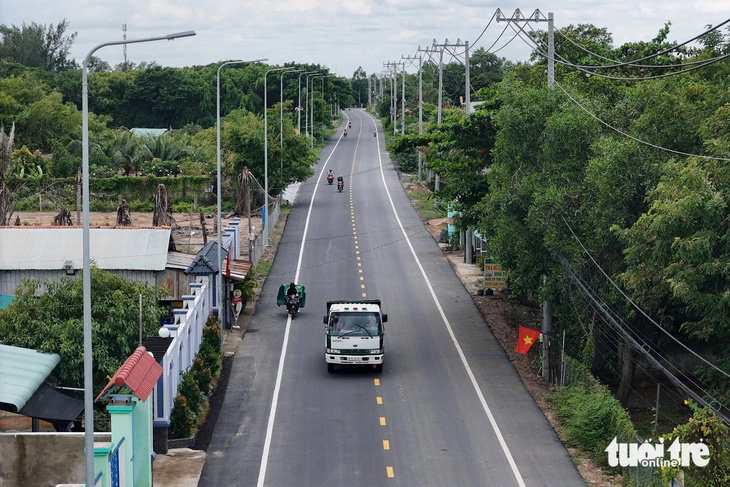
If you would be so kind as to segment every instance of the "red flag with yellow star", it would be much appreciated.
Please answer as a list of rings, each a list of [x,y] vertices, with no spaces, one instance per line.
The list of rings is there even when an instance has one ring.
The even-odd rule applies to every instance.
[[[538,339],[541,333],[540,331],[520,326],[519,329],[519,333],[517,345],[515,350],[519,353],[526,354],[530,348]]]

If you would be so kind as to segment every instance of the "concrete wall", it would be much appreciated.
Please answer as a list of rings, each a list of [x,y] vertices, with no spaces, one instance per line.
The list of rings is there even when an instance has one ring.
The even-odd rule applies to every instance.
[[[84,433],[0,433],[0,487],[52,487],[64,483],[85,484]],[[95,441],[111,441],[111,433],[95,433]]]

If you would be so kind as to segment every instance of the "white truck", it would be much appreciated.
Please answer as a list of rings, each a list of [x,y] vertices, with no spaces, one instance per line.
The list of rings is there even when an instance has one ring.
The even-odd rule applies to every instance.
[[[384,352],[384,323],[388,321],[387,314],[383,314],[381,310],[381,301],[376,299],[363,300],[343,300],[327,301],[327,314],[323,319],[326,335],[326,348],[325,359],[329,373],[333,373],[336,365],[346,365],[373,366],[377,372],[382,372]]]

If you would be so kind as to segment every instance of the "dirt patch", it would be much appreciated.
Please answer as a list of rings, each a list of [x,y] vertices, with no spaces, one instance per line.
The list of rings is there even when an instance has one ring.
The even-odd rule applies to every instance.
[[[172,236],[178,251],[195,253],[203,247],[204,243],[203,228],[200,222],[200,217],[199,213],[192,214],[192,220],[190,213],[174,213],[173,217],[177,225],[173,227]],[[49,212],[14,212],[13,221],[18,217],[22,226],[53,226],[53,220],[57,213]],[[116,228],[116,212],[89,212],[89,223],[91,227]],[[153,213],[131,212],[132,227],[153,227]],[[215,213],[206,213],[204,218],[208,241],[216,239],[217,234]],[[262,226],[260,217],[251,217],[251,224],[254,234],[260,234]],[[241,230],[242,238],[248,231],[248,219],[243,217]],[[222,219],[222,227],[225,228],[232,218],[224,215]],[[77,215],[73,211],[72,216],[72,224],[77,224]],[[242,254],[246,254],[248,248],[242,248]]]

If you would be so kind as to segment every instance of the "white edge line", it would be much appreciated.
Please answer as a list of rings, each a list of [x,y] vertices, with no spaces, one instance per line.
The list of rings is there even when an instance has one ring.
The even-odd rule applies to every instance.
[[[257,483],[257,487],[263,487],[264,485],[272,437],[282,377],[292,320],[290,315],[287,313],[287,322],[278,366],[277,375],[267,427],[265,440]],[[298,282],[303,257],[303,253],[315,196],[319,185],[315,184],[308,211],[300,249],[298,259],[294,282]],[[330,159],[335,152],[342,138],[342,133],[335,146],[326,160],[317,178],[318,183],[322,176]]]
[[[413,256],[433,299],[468,375],[479,399],[511,468],[517,482],[520,487],[527,487],[514,460],[498,425],[485,398],[468,362],[448,320],[420,261],[416,253],[397,213],[390,193],[387,186],[384,174],[382,160],[380,151],[378,151],[378,156],[382,181],[392,209],[395,217]],[[377,125],[372,117],[369,113],[368,115],[377,129]],[[379,133],[376,140],[379,145]]]

